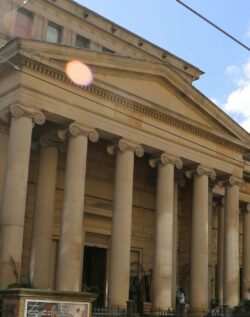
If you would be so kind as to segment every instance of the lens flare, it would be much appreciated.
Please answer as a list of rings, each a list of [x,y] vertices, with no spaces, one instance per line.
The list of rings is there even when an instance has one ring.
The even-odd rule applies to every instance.
[[[70,80],[74,83],[80,86],[88,86],[92,83],[93,79],[93,75],[92,72],[88,66],[79,61],[75,60],[71,61],[70,61],[66,64],[65,71]]]

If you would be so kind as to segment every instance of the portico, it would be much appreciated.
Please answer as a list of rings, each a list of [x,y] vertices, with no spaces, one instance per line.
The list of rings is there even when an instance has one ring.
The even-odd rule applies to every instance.
[[[14,281],[10,261],[11,255],[24,279],[30,277],[36,287],[46,289],[52,286],[59,290],[80,291],[84,280],[82,274],[84,245],[104,247],[108,250],[106,289],[107,305],[124,306],[129,297],[130,260],[132,250],[137,253],[145,270],[153,270],[151,294],[154,311],[174,307],[175,288],[183,286],[193,314],[199,316],[209,307],[209,286],[212,278],[208,273],[209,251],[213,234],[209,235],[209,180],[221,183],[212,188],[212,195],[225,201],[224,208],[217,223],[216,232],[222,235],[214,251],[221,278],[218,283],[223,303],[235,307],[239,302],[239,202],[250,200],[247,190],[242,191],[240,186],[244,183],[243,172],[249,172],[242,155],[249,149],[248,135],[180,76],[176,75],[168,66],[159,63],[157,72],[151,61],[129,61],[125,58],[116,56],[111,63],[109,56],[99,54],[99,60],[89,52],[84,52],[86,61],[93,66],[96,81],[88,88],[75,87],[66,79],[63,70],[65,58],[60,46],[23,40],[11,43],[3,50],[11,50],[14,56],[25,50],[30,53],[21,54],[21,64],[26,73],[18,73],[14,70],[6,75],[6,84],[0,88],[0,109],[8,137],[6,161],[0,168],[6,170],[3,185],[0,230],[0,285],[2,289]],[[248,235],[248,212],[244,216],[244,288],[246,297],[249,282]],[[33,51],[40,51],[46,58],[39,63],[33,56]],[[51,264],[52,244],[57,244],[55,261]],[[179,191],[177,179],[181,176],[185,181],[184,187]],[[56,267],[54,276],[48,278],[51,265]],[[70,53],[75,58],[78,53],[72,48]],[[55,56],[59,62],[52,64]],[[112,71],[107,65],[112,63]]]

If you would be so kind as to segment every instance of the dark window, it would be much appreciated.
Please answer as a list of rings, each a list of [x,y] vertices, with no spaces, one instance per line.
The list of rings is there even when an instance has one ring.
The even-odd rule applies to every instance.
[[[11,36],[18,37],[27,38],[31,38],[32,34],[33,14],[33,13],[23,8],[19,8],[17,11],[17,12],[13,34],[11,34]]]
[[[79,48],[88,48],[86,49],[90,48],[90,40],[82,36],[78,35],[76,37],[76,47]]]
[[[112,53],[112,54],[115,53],[114,51],[108,48],[104,47],[102,47],[102,50],[103,52]]]
[[[59,43],[61,40],[61,27],[51,22],[49,22],[47,30],[46,41],[54,43]]]

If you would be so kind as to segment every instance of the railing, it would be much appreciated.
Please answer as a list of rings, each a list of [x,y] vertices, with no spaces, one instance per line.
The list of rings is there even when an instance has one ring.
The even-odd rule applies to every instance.
[[[93,317],[134,317],[139,316],[139,314],[135,312],[132,305],[128,305],[127,308],[112,307],[98,308],[93,309],[92,314]],[[168,309],[169,310],[160,310],[159,313],[159,317],[181,317],[182,315],[183,314],[178,314],[177,311]],[[145,316],[150,317],[151,315],[150,313],[149,315],[145,315]]]
[[[180,313],[177,311],[172,309],[169,309],[165,310],[160,310],[159,313],[159,317],[177,317],[181,316],[180,317],[182,316],[181,313]]]
[[[225,305],[219,308],[210,309],[209,311],[205,312],[204,312],[203,316],[206,317],[231,317],[232,315],[232,311],[229,307],[228,305]]]
[[[102,308],[97,308],[93,309],[92,314],[93,317],[126,317],[128,316],[127,309],[123,308],[115,307],[106,307]]]

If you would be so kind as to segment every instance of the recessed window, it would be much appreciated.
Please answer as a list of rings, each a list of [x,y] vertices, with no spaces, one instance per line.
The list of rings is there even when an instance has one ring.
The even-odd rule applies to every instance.
[[[114,51],[108,48],[104,47],[102,47],[102,50],[103,52],[112,53],[112,54],[115,53]]]
[[[53,23],[49,22],[47,30],[46,41],[49,42],[56,43],[60,43],[61,39],[61,27]]]
[[[76,37],[76,47],[79,48],[86,48],[86,49],[90,48],[90,40],[82,36],[78,35]]]
[[[32,34],[33,17],[33,13],[23,8],[19,8],[17,11],[14,29],[13,31],[13,35],[12,33],[11,36],[25,38],[31,38]]]

